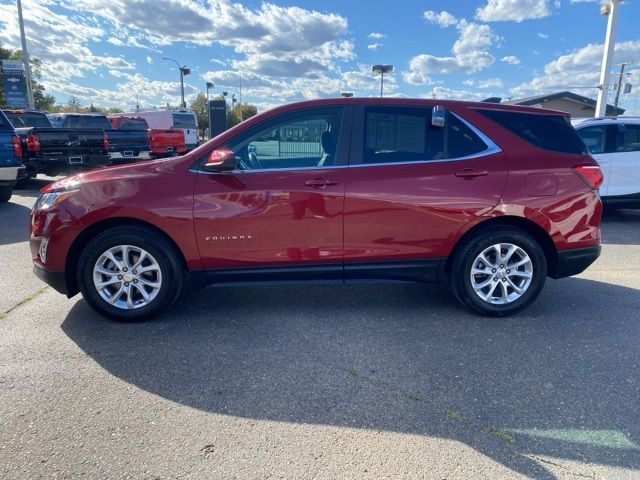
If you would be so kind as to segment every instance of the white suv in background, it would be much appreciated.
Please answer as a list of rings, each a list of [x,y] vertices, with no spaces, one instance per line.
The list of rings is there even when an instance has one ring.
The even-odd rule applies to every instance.
[[[640,207],[640,117],[612,117],[610,118],[597,118],[585,120],[575,125],[579,135],[583,140],[592,156],[598,161],[604,174],[604,182],[600,189],[602,201],[611,205]]]

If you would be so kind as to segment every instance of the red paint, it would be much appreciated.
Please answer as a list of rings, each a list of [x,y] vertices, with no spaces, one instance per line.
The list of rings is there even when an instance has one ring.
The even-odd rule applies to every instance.
[[[518,217],[532,221],[546,231],[559,251],[599,244],[601,204],[595,189],[597,163],[590,157],[549,152],[534,147],[473,110],[486,104],[432,100],[348,98],[311,101],[277,108],[247,120],[182,157],[94,170],[46,187],[43,192],[79,187],[79,191],[47,212],[33,212],[31,224],[31,251],[35,262],[42,266],[37,254],[41,236],[50,237],[46,270],[64,271],[67,256],[80,254],[70,249],[78,234],[102,220],[133,219],[149,223],[164,231],[178,245],[189,269],[243,266],[282,265],[448,257],[459,238],[476,225],[496,217]],[[230,139],[261,122],[281,114],[316,106],[339,105],[369,105],[432,106],[438,104],[456,113],[489,136],[503,152],[468,160],[273,171],[239,171],[197,174],[189,169],[198,159],[207,158],[214,148],[225,146]],[[491,105],[495,108],[544,114],[548,111],[525,107]],[[588,174],[575,165],[587,166]]]

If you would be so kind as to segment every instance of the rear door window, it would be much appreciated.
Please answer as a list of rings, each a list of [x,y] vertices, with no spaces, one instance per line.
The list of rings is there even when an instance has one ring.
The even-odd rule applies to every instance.
[[[524,140],[537,147],[552,151],[581,155],[587,153],[585,145],[571,124],[568,116],[500,110],[480,109],[478,111]]]
[[[363,164],[394,163],[464,158],[486,150],[487,146],[472,129],[451,112],[447,112],[445,127],[434,127],[431,123],[431,108],[373,107],[365,110],[365,134],[363,156]]]
[[[111,125],[109,121],[106,117],[98,116],[67,116],[64,121],[64,127],[69,128],[78,128],[101,129],[111,129]]]
[[[616,143],[616,152],[631,152],[640,151],[640,125],[626,124],[617,124]]]

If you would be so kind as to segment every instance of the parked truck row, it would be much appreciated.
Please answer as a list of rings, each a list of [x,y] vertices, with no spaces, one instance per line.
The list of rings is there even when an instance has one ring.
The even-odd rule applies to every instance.
[[[14,186],[22,186],[39,173],[54,176],[110,165],[170,156],[181,155],[197,146],[197,124],[194,112],[165,110],[132,112],[107,116],[100,113],[50,113],[34,110],[2,110],[0,120],[0,164],[0,201],[8,201]]]

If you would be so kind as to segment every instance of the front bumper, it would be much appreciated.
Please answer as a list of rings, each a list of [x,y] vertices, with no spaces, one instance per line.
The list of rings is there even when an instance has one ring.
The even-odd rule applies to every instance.
[[[34,263],[33,270],[36,276],[52,287],[58,292],[63,294],[68,295],[68,289],[67,289],[65,273],[64,271],[52,271],[46,270]]]
[[[601,245],[561,251],[558,252],[557,261],[554,269],[549,272],[549,276],[555,279],[568,277],[581,273],[586,269],[600,256],[601,250]]]

